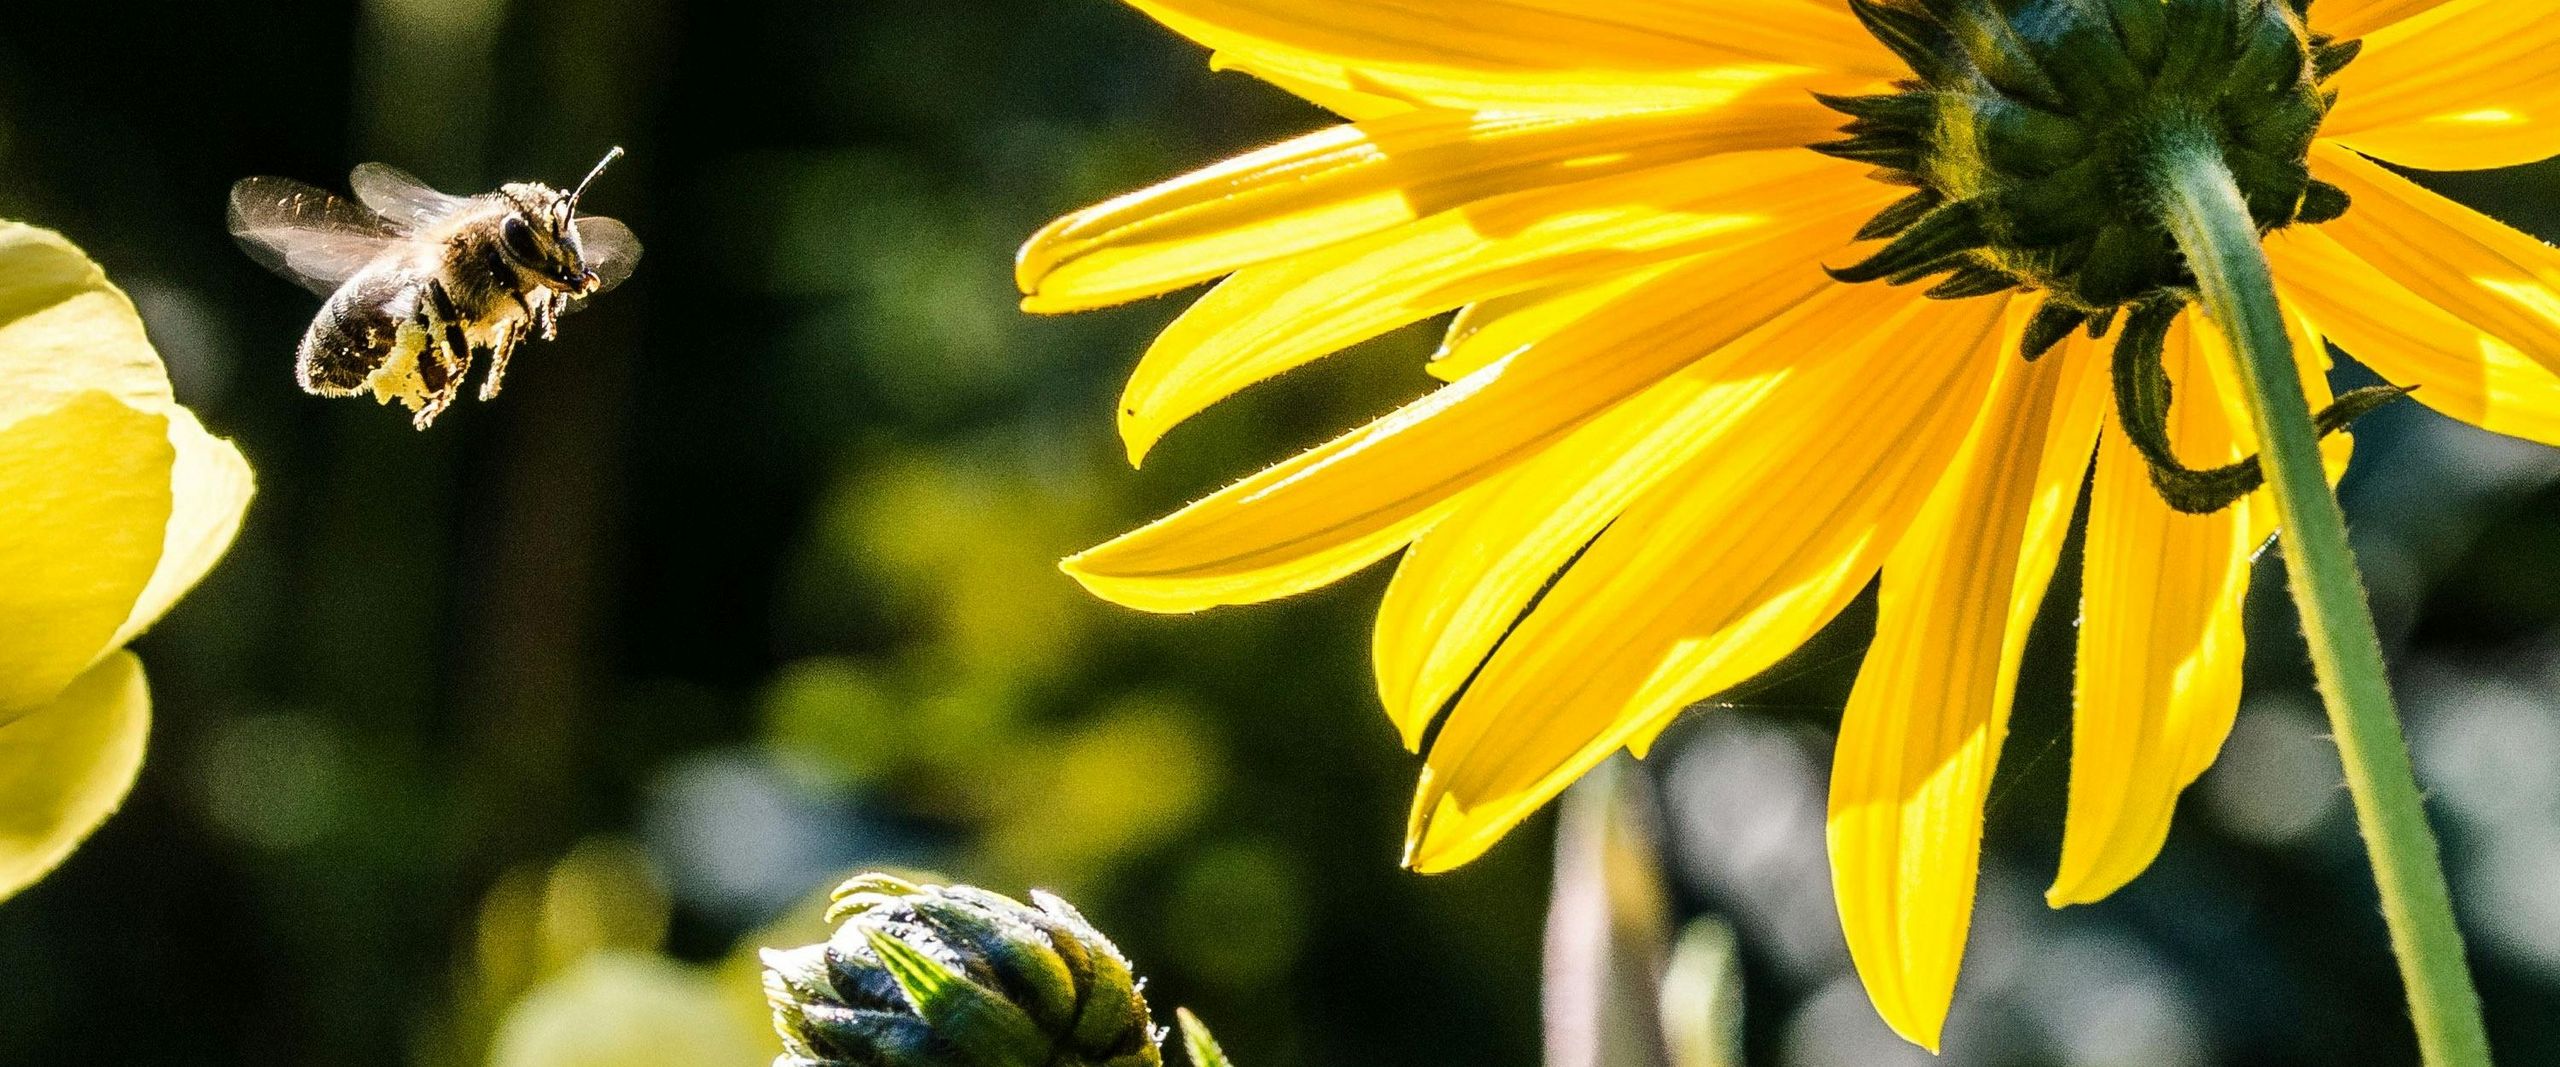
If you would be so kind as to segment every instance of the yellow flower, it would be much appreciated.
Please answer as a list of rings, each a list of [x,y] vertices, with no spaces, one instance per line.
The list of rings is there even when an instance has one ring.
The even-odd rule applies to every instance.
[[[211,567],[230,543],[252,490],[249,467],[229,443],[213,438],[175,398],[131,304],[83,254],[56,233],[0,222],[0,900],[45,875],[121,803],[140,765],[149,719],[149,699],[139,661],[121,647],[153,623]]]
[[[1968,930],[1987,795],[2023,645],[2084,483],[2091,481],[2068,812],[2054,905],[2097,901],[2139,874],[2161,847],[2176,798],[2213,760],[2238,706],[2248,566],[2274,529],[2265,493],[2171,508],[2177,478],[2124,416],[2157,419],[2155,441],[2185,463],[2235,463],[2256,447],[2221,334],[2194,314],[2155,319],[2150,359],[2176,384],[2177,405],[2116,396],[2099,338],[2061,331],[2183,305],[2174,248],[2117,215],[2122,169],[2076,170],[2142,116],[2088,105],[2112,92],[2169,94],[2221,137],[2274,259],[2313,404],[2326,404],[2325,338],[2442,412],[2497,432],[2560,444],[2560,254],[2371,161],[2449,170],[2524,164],[2560,153],[2560,17],[2510,0],[2319,0],[2307,14],[2278,0],[2116,0],[2032,6],[2045,21],[2013,27],[1991,12],[2018,6],[1914,0],[1128,0],[1240,68],[1353,120],[1070,215],[1031,239],[1018,267],[1029,310],[1063,313],[1224,279],[1163,332],[1127,384],[1119,424],[1134,462],[1174,425],[1239,389],[1384,332],[1456,309],[1426,397],[1064,564],[1092,592],[1143,610],[1180,613],[1301,593],[1403,551],[1377,620],[1374,651],[1382,701],[1424,763],[1407,862],[1429,872],[1461,865],[1619,747],[1642,753],[1678,711],[1760,673],[1815,633],[1881,573],[1880,620],[1840,729],[1829,832],[1836,894],[1853,957],[1883,1018],[1916,1043],[1936,1047]],[[1916,77],[1949,94],[1913,119],[1893,91]],[[1825,271],[1945,283],[1935,292],[1836,281]]]

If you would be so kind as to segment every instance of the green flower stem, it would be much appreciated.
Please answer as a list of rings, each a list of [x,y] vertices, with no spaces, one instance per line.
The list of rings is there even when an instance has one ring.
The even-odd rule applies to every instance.
[[[2425,1063],[2434,1067],[2486,1067],[2490,1062],[2486,1033],[2432,833],[2426,821],[2380,648],[2339,506],[2331,493],[2261,241],[2217,142],[2198,124],[2165,132],[2150,160],[2161,214],[2196,276],[2206,309],[2227,336],[2236,355],[2279,519],[2291,584],[2374,873]]]

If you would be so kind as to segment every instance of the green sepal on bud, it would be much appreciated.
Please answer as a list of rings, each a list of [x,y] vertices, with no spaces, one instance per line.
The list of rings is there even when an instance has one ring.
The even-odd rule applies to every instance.
[[[2188,468],[2175,454],[2168,424],[2173,387],[2164,367],[2165,339],[2182,306],[2166,300],[2140,306],[2128,318],[2111,363],[2119,423],[2128,441],[2147,462],[2155,489],[2172,509],[2189,514],[2212,514],[2234,503],[2264,485],[2264,471],[2256,455],[2219,467],[2203,469]],[[2385,385],[2360,388],[2339,396],[2313,419],[2316,433],[2323,438],[2343,430],[2367,413],[2409,394],[2410,388]]]
[[[1032,905],[969,886],[925,886],[884,875],[867,875],[839,886],[827,917],[841,926],[825,944],[765,953],[767,994],[785,1050],[776,1067],[1160,1067],[1162,1032],[1155,1026],[1137,980],[1115,946],[1063,900],[1035,891]]]
[[[2259,232],[2335,220],[2352,207],[2345,191],[2310,176],[2308,151],[2335,98],[2324,84],[2356,58],[2361,44],[2312,33],[2306,25],[2309,0],[1848,0],[1853,13],[1915,74],[1893,93],[1820,99],[1849,118],[1837,140],[1812,146],[1816,151],[1874,166],[1877,180],[1918,190],[1875,215],[1856,237],[1887,242],[1862,260],[1829,272],[1843,282],[1931,283],[1927,297],[1953,300],[2028,290],[2044,297],[2021,338],[2022,356],[2036,360],[2076,330],[2101,339],[2129,311],[2115,360],[2118,408],[2166,501],[2182,512],[2218,511],[2264,481],[2255,458],[2211,471],[2184,467],[2167,447],[2167,382],[2159,348],[2169,320],[2195,298],[2196,280],[2165,223],[2153,163],[2166,144],[2206,137],[2218,147]],[[2399,390],[2362,390],[2341,397],[2318,418],[2325,434],[2401,394]]]

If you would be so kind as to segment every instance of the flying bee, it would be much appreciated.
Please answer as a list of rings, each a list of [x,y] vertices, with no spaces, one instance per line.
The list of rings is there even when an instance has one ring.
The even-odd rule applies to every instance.
[[[624,151],[616,146],[575,188],[564,193],[542,183],[514,182],[470,198],[445,194],[388,165],[370,162],[352,170],[351,187],[358,204],[288,178],[252,177],[234,184],[229,211],[230,230],[254,259],[328,298],[297,347],[297,376],[305,391],[328,397],[370,392],[381,404],[398,400],[413,411],[413,425],[423,431],[458,397],[476,355],[488,359],[478,396],[485,402],[498,395],[509,359],[528,334],[553,340],[560,315],[627,279],[642,251],[634,234],[616,219],[576,214],[582,192]]]

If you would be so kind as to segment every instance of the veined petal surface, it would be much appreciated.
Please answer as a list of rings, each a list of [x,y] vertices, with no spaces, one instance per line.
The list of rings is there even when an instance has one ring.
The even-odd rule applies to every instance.
[[[2438,307],[2361,259],[2319,229],[2297,228],[2271,239],[2267,246],[2287,302],[2309,317],[2318,330],[2389,381],[2418,388],[2411,398],[2447,415],[2495,432],[2560,446],[2560,376],[2507,342]]]
[[[119,650],[82,673],[50,701],[0,723],[0,901],[7,898],[57,867],[125,798],[142,763],[151,707],[139,660]]]
[[[1637,172],[1729,152],[1792,148],[1817,140],[1837,119],[1803,92],[1770,90],[1703,108],[1644,107],[1607,115],[1417,111],[1331,128],[1238,157],[1060,218],[1033,236],[1018,255],[1017,278],[1031,312],[1062,312],[1105,306],[1197,284],[1251,265],[1334,245],[1501,195]]]
[[[0,687],[0,723],[47,703],[107,653],[145,590],[161,558],[173,505],[170,473],[175,460],[166,417],[136,409],[104,392],[90,392],[0,429],[0,577]]]
[[[1779,372],[1785,379],[1705,451],[1620,517],[1564,575],[1463,694],[1430,750],[1410,829],[1407,864],[1423,871],[1446,870],[1473,858],[1581,773],[1689,704],[1750,678],[1808,639],[1856,595],[1900,537],[1978,415],[1997,360],[2002,309],[1995,301],[1942,304],[1875,289],[1868,336],[1854,343],[1798,354]]]
[[[1294,79],[1454,108],[1564,107],[1691,99],[1718,91],[1729,75],[1791,70],[1832,71],[1867,79],[1893,78],[1901,72],[1893,58],[1837,6],[1785,0],[1641,0],[1601,5],[1535,0],[1131,0],[1132,5],[1204,46],[1287,72]]]
[[[2314,174],[2341,187],[2355,200],[2345,217],[2319,227],[2322,233],[2418,296],[2551,368],[2560,371],[2560,252],[2495,220],[2427,190],[2342,147],[2323,144],[2314,150]]]
[[[1843,215],[1870,213],[1887,199],[1857,168],[1801,151],[1742,153],[1497,198],[1327,249],[1245,269],[1222,282],[1161,333],[1125,386],[1118,422],[1134,464],[1172,427],[1248,385],[1372,337],[1463,305],[1557,282],[1630,274],[1656,263],[1719,248],[1760,248],[1775,240],[1831,236]]]
[[[1879,1013],[1904,1038],[1936,1051],[1968,934],[1978,873],[1985,802],[2012,704],[2018,652],[2052,564],[2025,558],[2024,546],[2057,542],[2030,535],[2037,508],[2057,397],[2068,373],[2061,360],[2007,361],[1962,450],[1884,569],[1876,636],[1845,708],[1832,780],[1828,834],[1836,898],[1853,960]]]
[[[1833,283],[1816,268],[1822,255],[1843,247],[1855,223],[1843,217],[1840,231],[1821,240],[1776,240],[1689,262],[1546,338],[1345,436],[1255,475],[1164,519],[1064,562],[1065,570],[1103,598],[1144,610],[1178,612],[1291,595],[1331,581],[1400,547],[1419,530],[1426,512],[1557,442],[1576,428],[1683,367],[1780,317]]]
[[[2531,163],[2560,154],[2560,10],[2508,0],[2455,0],[2377,30],[2364,38],[2365,51],[2332,82],[2340,94],[2338,105],[2323,125],[2323,135],[2347,146],[2404,165],[2437,170],[2479,169]],[[2519,10],[2539,6],[2539,14]]]
[[[2312,28],[2342,40],[2359,38],[2447,3],[2450,0],[2321,0],[2312,12]]]
[[[1373,648],[1382,700],[1409,746],[1419,746],[1426,725],[1566,562],[1630,505],[1724,438],[1787,384],[1786,366],[1808,352],[1868,342],[1887,308],[1866,291],[1835,285],[1824,289],[1787,317],[1722,349],[1612,410],[1463,502],[1448,518],[1418,539],[1400,563],[1378,612]]]
[[[1631,271],[1602,280],[1542,288],[1490,299],[1462,308],[1452,319],[1425,370],[1442,381],[1455,381],[1550,334],[1563,323],[1574,321],[1659,277],[1661,273],[1677,267],[1677,262]]]
[[[2176,800],[2212,764],[2238,713],[2245,648],[2242,611],[2252,561],[2274,533],[2274,511],[2263,490],[2213,515],[2195,516],[2168,509],[2150,483],[2148,466],[2112,425],[2099,450],[2083,564],[2083,597],[2075,679],[2072,763],[2060,870],[2047,898],[2055,907],[2102,900],[2146,869],[2165,843]],[[2171,329],[2163,360],[2174,385],[2170,432],[2174,448],[2190,467],[2227,463],[2257,450],[2236,367],[2219,330],[2198,311],[2190,311]],[[2324,343],[2301,314],[2287,314],[2303,389],[2313,410],[2329,403]],[[2330,478],[2342,476],[2352,449],[2350,437],[2339,433],[2321,443]]]

